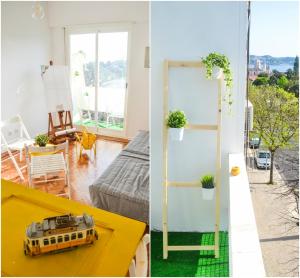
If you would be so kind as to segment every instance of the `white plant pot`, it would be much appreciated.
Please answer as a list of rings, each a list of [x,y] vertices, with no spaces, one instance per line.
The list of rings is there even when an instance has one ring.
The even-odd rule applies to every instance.
[[[173,141],[181,141],[183,140],[184,128],[184,127],[180,128],[169,128],[170,136]]]
[[[222,75],[222,70],[218,67],[214,66],[212,69],[212,78],[215,79],[220,79]]]
[[[214,196],[215,188],[210,189],[204,188],[202,188],[202,196],[203,200],[212,200]]]

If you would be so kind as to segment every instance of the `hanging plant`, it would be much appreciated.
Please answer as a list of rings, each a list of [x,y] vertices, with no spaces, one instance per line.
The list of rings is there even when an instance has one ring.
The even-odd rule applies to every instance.
[[[216,68],[218,68],[223,71],[225,83],[226,85],[226,95],[228,95],[224,97],[224,100],[228,102],[229,108],[230,112],[231,111],[231,107],[232,103],[233,103],[231,90],[232,86],[232,74],[231,72],[229,59],[224,55],[217,53],[210,53],[207,57],[203,58],[202,57],[202,62],[205,66],[206,68],[206,76],[208,79],[212,79],[214,73]]]

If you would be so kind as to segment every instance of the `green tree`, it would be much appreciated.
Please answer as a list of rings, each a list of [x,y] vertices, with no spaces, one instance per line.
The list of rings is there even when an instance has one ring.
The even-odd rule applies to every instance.
[[[299,76],[299,57],[297,56],[295,57],[294,66],[294,73],[297,79]]]
[[[299,123],[298,120],[298,99],[292,94],[287,92],[280,88],[272,86],[258,86],[260,87],[250,86],[249,97],[254,109],[254,128],[262,139],[264,143],[268,148],[271,154],[270,178],[269,183],[273,184],[274,155],[279,148],[284,148],[290,146],[292,139],[297,139]]]
[[[286,72],[286,75],[287,79],[291,80],[292,78],[293,80],[294,75],[294,71],[292,69],[288,69]]]
[[[268,81],[269,85],[277,85],[277,83],[278,77],[275,75],[271,75],[269,79],[269,83]]]
[[[261,73],[260,74],[259,72],[258,77],[267,77],[268,79],[269,75],[267,73],[263,72]]]
[[[284,76],[282,76],[278,79],[277,80],[277,85],[281,88],[286,89],[288,85],[289,82],[287,78],[283,75]]]
[[[257,77],[253,82],[252,84],[256,86],[258,86],[267,85],[269,80],[267,77]]]

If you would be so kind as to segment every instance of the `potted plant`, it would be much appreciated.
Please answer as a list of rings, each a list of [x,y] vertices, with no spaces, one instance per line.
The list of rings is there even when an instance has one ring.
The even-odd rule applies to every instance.
[[[223,72],[226,85],[226,92],[227,96],[223,97],[226,102],[226,98],[230,109],[233,102],[232,99],[232,95],[230,90],[232,87],[232,74],[231,72],[229,59],[224,55],[217,53],[211,53],[206,57],[201,59],[206,68],[206,76],[209,80],[213,78],[217,79],[221,78]]]
[[[212,175],[208,174],[206,175],[205,175],[201,178],[202,190],[202,198],[205,200],[212,200],[214,195],[214,187],[215,189],[214,181],[214,177]]]
[[[167,120],[167,125],[169,128],[171,139],[175,141],[182,141],[184,132],[184,126],[185,126],[187,122],[186,117],[183,111],[178,110],[176,111],[170,111]]]
[[[41,134],[39,136],[38,134],[35,138],[35,142],[38,146],[43,147],[45,147],[49,141],[49,137],[47,135]]]

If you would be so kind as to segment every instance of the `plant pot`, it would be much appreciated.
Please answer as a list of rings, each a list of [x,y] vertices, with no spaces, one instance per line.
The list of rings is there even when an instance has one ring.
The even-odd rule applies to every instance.
[[[182,141],[183,139],[184,129],[183,127],[181,128],[169,128],[170,136],[173,141]]]
[[[212,200],[214,196],[215,188],[209,188],[211,189],[203,188],[202,189],[202,196],[203,200]]]
[[[215,79],[220,79],[222,75],[222,70],[218,67],[214,66],[212,69],[212,78]]]

